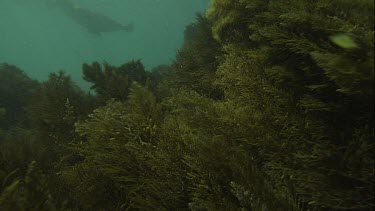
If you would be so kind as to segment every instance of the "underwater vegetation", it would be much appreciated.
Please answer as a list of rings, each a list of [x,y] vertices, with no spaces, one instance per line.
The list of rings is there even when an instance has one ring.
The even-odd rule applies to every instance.
[[[178,50],[173,64],[159,66],[148,72],[140,60],[131,60],[119,66],[97,62],[82,65],[83,79],[92,84],[91,89],[95,94],[83,92],[64,72],[51,73],[48,80],[40,83],[31,79],[15,66],[3,64],[0,69],[0,210],[260,210],[374,210],[374,2],[370,0],[355,1],[343,0],[281,0],[275,1],[253,0],[213,0],[207,14],[198,14],[195,22],[186,27],[184,45]]]

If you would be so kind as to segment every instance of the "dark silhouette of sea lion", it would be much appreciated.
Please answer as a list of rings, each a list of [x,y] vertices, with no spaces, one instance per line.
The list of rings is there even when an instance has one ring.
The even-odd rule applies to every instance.
[[[133,24],[124,25],[116,21],[109,17],[99,13],[86,9],[75,6],[71,1],[65,0],[57,0],[53,3],[58,7],[61,8],[65,14],[69,16],[74,21],[83,27],[89,32],[93,34],[100,34],[105,32],[122,31],[133,32]]]

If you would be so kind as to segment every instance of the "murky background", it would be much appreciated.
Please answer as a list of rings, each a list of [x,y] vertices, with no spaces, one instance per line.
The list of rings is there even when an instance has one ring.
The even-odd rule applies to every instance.
[[[31,77],[40,80],[45,80],[50,72],[55,72],[59,70],[64,70],[73,77],[75,81],[83,87],[87,87],[82,79],[81,67],[82,63],[96,61],[101,62],[105,61],[113,65],[120,65],[132,59],[141,59],[148,70],[157,65],[170,63],[174,57],[176,51],[181,45],[183,41],[183,33],[185,26],[194,21],[196,12],[204,12],[209,4],[209,0],[74,0],[76,7],[82,8],[105,15],[120,23],[125,24],[134,23],[134,32],[118,31],[105,33],[101,35],[91,34],[80,25],[75,22],[59,9],[53,6],[53,1],[43,0],[0,0],[0,62],[5,62],[16,65],[26,72]]]

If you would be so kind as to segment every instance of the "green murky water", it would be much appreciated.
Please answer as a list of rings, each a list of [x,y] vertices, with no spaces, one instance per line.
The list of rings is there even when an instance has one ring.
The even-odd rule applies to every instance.
[[[82,85],[86,82],[82,80],[81,64],[85,62],[104,61],[114,65],[120,65],[132,59],[141,59],[147,70],[161,64],[169,64],[174,57],[177,49],[182,45],[184,27],[194,21],[196,12],[204,12],[208,5],[208,0],[106,0],[75,0],[72,7],[83,12],[90,11],[91,14],[74,17],[64,10],[64,5],[55,0],[0,0],[0,62],[5,62],[16,65],[26,72],[30,77],[42,80],[47,79],[49,73],[63,70],[70,74],[76,82]],[[96,34],[89,31],[82,22],[86,21],[86,24],[107,24],[105,23],[94,23],[103,16],[123,25],[133,24],[134,28],[133,32],[121,31],[112,31]]]

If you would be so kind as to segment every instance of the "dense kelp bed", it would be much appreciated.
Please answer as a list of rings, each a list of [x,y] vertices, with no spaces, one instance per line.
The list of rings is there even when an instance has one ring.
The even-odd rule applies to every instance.
[[[196,22],[185,28],[185,45],[177,52],[174,64],[159,66],[147,72],[140,60],[131,60],[118,67],[107,63],[82,64],[83,78],[92,84],[93,95],[83,91],[63,72],[51,73],[47,81],[38,82],[31,79],[15,66],[3,64],[0,69],[0,210],[373,210],[374,203],[374,2],[370,0],[355,1],[343,0],[283,0],[275,1],[253,0],[213,0],[207,14],[198,14]]]

